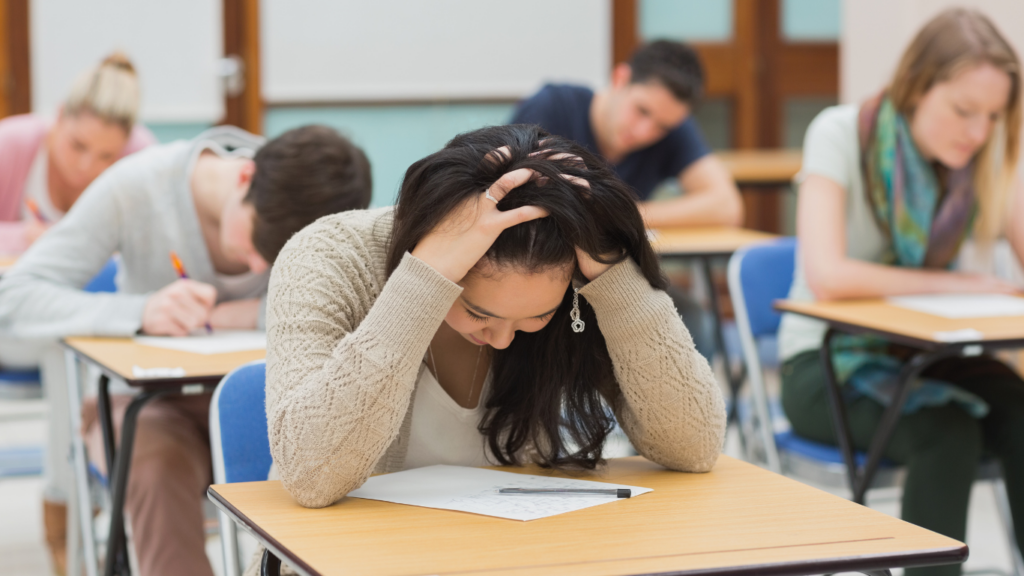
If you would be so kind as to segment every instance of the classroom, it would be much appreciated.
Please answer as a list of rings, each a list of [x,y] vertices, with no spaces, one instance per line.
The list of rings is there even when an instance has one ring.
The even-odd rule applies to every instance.
[[[3,573],[18,576],[807,575],[855,573],[877,576],[1024,575],[1024,3],[1020,0],[518,0],[179,0],[175,2],[0,0],[0,555]]]

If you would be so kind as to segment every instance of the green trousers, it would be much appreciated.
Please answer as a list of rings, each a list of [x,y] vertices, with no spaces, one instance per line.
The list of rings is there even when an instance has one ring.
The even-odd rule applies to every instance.
[[[996,457],[1002,465],[1016,529],[1017,545],[1024,549],[1024,381],[1007,366],[992,358],[955,358],[942,361],[927,369],[925,375],[958,385],[986,400],[992,409],[986,417],[977,420],[955,404],[928,408],[902,416],[884,454],[885,458],[908,468],[902,500],[902,519],[961,541],[965,539],[968,501],[978,466],[983,457]],[[835,445],[837,441],[828,402],[823,365],[816,350],[794,356],[782,365],[782,404],[795,433],[810,440]],[[853,443],[858,450],[866,451],[883,415],[884,406],[861,395],[845,401]],[[907,570],[907,576],[955,576],[961,573],[960,564]]]

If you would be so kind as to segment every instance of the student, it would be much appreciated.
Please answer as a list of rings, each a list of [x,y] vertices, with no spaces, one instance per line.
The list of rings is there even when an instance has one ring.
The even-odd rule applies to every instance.
[[[548,84],[532,97],[521,103],[511,119],[512,123],[537,124],[550,132],[573,140],[609,161],[616,172],[635,192],[645,224],[650,228],[680,226],[741,225],[743,217],[742,201],[731,177],[720,161],[710,152],[691,113],[700,100],[703,90],[703,73],[697,53],[685,43],[657,41],[636,50],[629,63],[620,63],[613,71],[611,85],[596,92],[581,86]],[[713,347],[710,320],[695,301],[672,289],[673,298],[702,353],[709,358]],[[650,197],[658,185],[671,178],[676,178],[685,195],[670,200],[652,201]]]
[[[155,139],[146,128],[136,123],[140,102],[138,81],[134,67],[123,54],[115,53],[77,78],[55,121],[41,114],[16,115],[0,120],[0,255],[19,255],[54,223],[61,219],[91,182],[118,159],[154,143]],[[63,567],[67,512],[65,503],[71,486],[71,472],[66,455],[71,433],[60,406],[66,406],[66,390],[46,386],[46,395],[51,407],[48,423],[48,447],[44,470],[45,480],[43,514],[46,539],[54,564]],[[0,367],[19,370],[38,369],[43,352],[40,347],[0,337]]]
[[[263,139],[230,127],[212,129],[195,139],[154,147],[118,163],[94,182],[67,216],[28,250],[11,271],[0,280],[0,329],[15,338],[52,339],[72,335],[130,336],[138,333],[181,336],[201,327],[253,329],[263,326],[263,304],[271,265],[290,236],[321,216],[368,206],[371,190],[369,165],[362,151],[327,127],[309,126],[292,130],[263,145]],[[139,417],[126,502],[141,572],[147,575],[173,574],[212,575],[205,553],[202,506],[205,486],[211,481],[207,395],[164,397],[146,405]],[[81,288],[114,253],[120,253],[119,292],[106,294],[84,293]],[[83,416],[92,461],[103,470],[103,451],[93,403]],[[112,397],[115,428],[119,428],[129,397]],[[174,250],[191,278],[180,280],[169,258]]]
[[[455,137],[444,149],[413,164],[406,173],[396,208],[351,212],[322,219],[290,240],[273,273],[268,301],[267,418],[275,472],[298,503],[307,507],[326,507],[361,485],[369,475],[435,464],[473,465],[537,463],[556,468],[591,469],[600,464],[604,441],[617,419],[641,454],[674,470],[708,472],[717,460],[725,429],[724,404],[717,382],[673,308],[631,192],[605,163],[580,146],[531,125],[486,128]]]
[[[139,107],[139,86],[134,66],[122,53],[114,53],[98,65],[77,78],[55,121],[38,114],[17,115],[0,120],[0,254],[20,254],[44,231],[66,213],[89,184],[118,159],[155,143],[155,139],[145,127],[136,124]],[[30,202],[38,208],[38,215],[29,206]]]
[[[822,111],[806,134],[797,216],[799,251],[791,298],[800,301],[865,298],[924,293],[1015,293],[1018,289],[991,276],[959,273],[951,269],[962,241],[969,236],[986,247],[1005,232],[1019,259],[1024,255],[1024,189],[1015,171],[1020,148],[1021,108],[1021,71],[1019,58],[990,21],[978,12],[955,8],[939,14],[918,33],[902,57],[892,81],[884,91],[860,105],[838,106]],[[958,540],[964,540],[969,496],[981,454],[993,454],[1002,464],[1016,525],[1024,527],[1024,381],[1010,368],[988,355],[944,360],[927,369],[911,395],[884,457],[908,468],[902,502],[902,518]],[[819,353],[826,327],[819,322],[786,314],[779,331],[783,406],[795,432],[808,439],[836,444]],[[841,336],[832,352],[845,393],[846,408],[855,447],[866,451],[891,396],[888,388],[913,350],[872,338]],[[907,571],[916,574],[960,574],[959,564]],[[1024,531],[1017,531],[1017,542],[1024,549]]]

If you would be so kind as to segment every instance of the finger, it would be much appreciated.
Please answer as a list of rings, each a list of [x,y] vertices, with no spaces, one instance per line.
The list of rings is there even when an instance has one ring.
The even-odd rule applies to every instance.
[[[190,281],[186,286],[189,294],[197,301],[209,308],[215,305],[217,295],[216,288],[211,285],[194,281]]]
[[[485,159],[496,165],[502,164],[510,159],[511,153],[509,146],[506,145],[493,150],[485,155]]]
[[[566,174],[559,174],[560,177],[567,180],[573,184],[579,186],[589,189],[591,188],[589,181],[579,177]]]
[[[185,321],[191,329],[196,321],[205,317],[208,313],[209,307],[195,297],[195,294],[188,292],[182,292],[173,295],[172,308],[176,317]]]
[[[519,224],[540,218],[548,217],[549,213],[547,210],[537,206],[531,206],[529,205],[499,213],[500,215],[499,223],[503,230]]]
[[[513,189],[528,182],[537,175],[533,170],[525,168],[521,168],[505,174],[489,187],[488,191],[495,200],[499,201]]]

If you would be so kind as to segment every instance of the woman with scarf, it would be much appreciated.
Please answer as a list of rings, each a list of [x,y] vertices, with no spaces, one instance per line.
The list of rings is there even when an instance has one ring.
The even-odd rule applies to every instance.
[[[986,250],[1000,237],[1008,238],[1019,260],[1024,261],[1024,188],[1016,171],[1022,122],[1020,60],[992,23],[978,12],[954,8],[938,15],[919,32],[902,57],[890,86],[861,105],[838,106],[823,111],[810,126],[805,141],[797,214],[799,249],[791,299],[803,301],[852,299],[927,293],[1017,293],[1019,289],[994,277],[955,271],[955,262],[962,243],[969,238]],[[902,503],[902,519],[963,541],[970,491],[983,453],[1001,460],[1016,524],[1024,527],[1024,382],[1013,370],[990,356],[944,359],[926,370],[914,386],[884,457],[908,468]],[[834,340],[832,355],[844,397],[855,448],[866,451],[891,396],[892,383],[913,350],[865,336],[841,336]],[[786,314],[779,333],[783,406],[796,434],[815,441],[836,444],[819,353],[826,329],[822,322]],[[912,569],[908,574],[960,574],[960,565]],[[1017,531],[1018,546],[1024,544],[1024,531]]]

